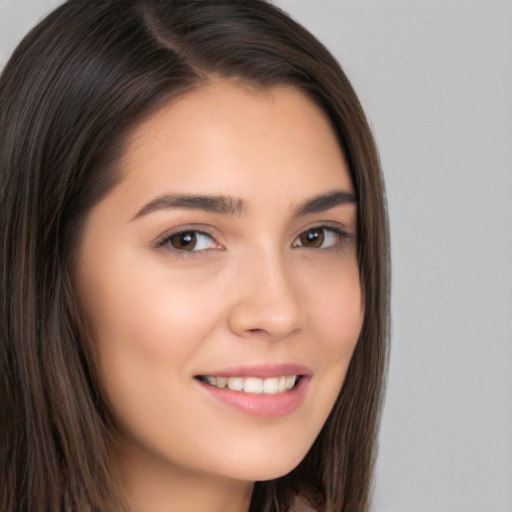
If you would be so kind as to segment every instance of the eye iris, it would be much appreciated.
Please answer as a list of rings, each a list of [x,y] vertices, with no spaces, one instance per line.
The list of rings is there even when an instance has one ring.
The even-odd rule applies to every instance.
[[[182,232],[184,233],[179,233],[172,236],[170,240],[172,247],[182,250],[191,250],[195,247],[197,240],[197,235],[193,232]]]
[[[301,243],[304,247],[308,247],[317,248],[321,247],[324,242],[325,237],[323,229],[313,229],[305,233],[300,237]]]

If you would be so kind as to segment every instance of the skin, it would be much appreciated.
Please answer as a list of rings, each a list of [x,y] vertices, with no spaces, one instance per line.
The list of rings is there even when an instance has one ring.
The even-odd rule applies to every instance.
[[[89,213],[80,247],[77,278],[78,294],[88,322],[98,359],[100,379],[118,431],[114,454],[125,496],[133,511],[247,511],[254,481],[276,478],[292,470],[304,457],[324,423],[339,392],[361,328],[364,311],[357,264],[356,203],[341,203],[319,212],[297,215],[297,208],[313,198],[335,192],[353,192],[344,157],[326,116],[307,96],[291,87],[277,86],[263,90],[218,79],[160,108],[132,132],[120,163],[122,179]],[[242,364],[278,364],[291,362],[305,365],[312,371],[303,403],[291,413],[277,418],[255,417],[214,398],[195,377]],[[165,194],[229,196],[239,208],[234,212],[212,212],[197,208],[145,206]],[[181,229],[202,231],[192,252],[172,246],[180,236],[168,237]],[[302,234],[315,228],[324,241],[315,247]],[[340,237],[331,228],[347,233]]]

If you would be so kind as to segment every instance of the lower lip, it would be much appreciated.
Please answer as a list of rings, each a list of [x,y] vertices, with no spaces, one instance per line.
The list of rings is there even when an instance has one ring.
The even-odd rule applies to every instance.
[[[295,387],[291,390],[273,395],[267,394],[257,394],[234,391],[227,388],[218,388],[199,381],[198,382],[209,394],[219,401],[224,403],[249,415],[266,418],[275,418],[285,416],[296,410],[304,401],[309,381],[309,377],[302,377]]]

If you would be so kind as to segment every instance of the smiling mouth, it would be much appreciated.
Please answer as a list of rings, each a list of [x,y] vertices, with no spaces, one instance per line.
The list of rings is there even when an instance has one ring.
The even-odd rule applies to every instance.
[[[301,375],[288,375],[284,376],[267,378],[249,377],[227,377],[217,376],[201,375],[196,378],[207,385],[221,389],[226,389],[243,393],[270,395],[275,395],[290,391],[296,387],[302,377]]]

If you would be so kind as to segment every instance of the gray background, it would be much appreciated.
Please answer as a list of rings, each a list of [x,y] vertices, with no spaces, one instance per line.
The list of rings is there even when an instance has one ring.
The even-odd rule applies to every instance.
[[[512,512],[512,29],[512,2],[503,0],[462,1],[374,0],[277,0],[278,4],[315,33],[339,59],[364,104],[378,143],[387,184],[391,227],[393,267],[392,348],[386,405],[382,425],[373,511],[383,512]],[[40,16],[61,2],[54,0],[0,0],[0,67],[4,64],[15,45]]]

